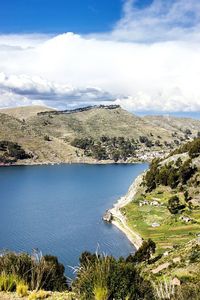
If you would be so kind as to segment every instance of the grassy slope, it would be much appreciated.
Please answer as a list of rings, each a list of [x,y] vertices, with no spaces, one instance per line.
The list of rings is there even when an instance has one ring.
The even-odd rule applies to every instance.
[[[55,138],[49,142],[44,140],[44,133],[40,132],[32,126],[26,123],[25,123],[20,120],[6,114],[0,114],[0,140],[8,140],[19,144],[28,152],[33,153],[34,157],[33,159],[22,162],[25,163],[48,163],[53,162],[57,163],[64,162],[69,162],[74,160],[75,149],[61,140]],[[21,163],[21,161],[18,162]]]
[[[147,278],[151,280],[159,288],[162,281],[169,282],[173,279],[177,277],[180,281],[181,285],[180,289],[182,290],[179,295],[178,299],[184,299],[199,300],[199,289],[200,287],[199,283],[200,277],[200,255],[195,259],[191,259],[194,252],[200,252],[200,240],[195,239],[172,250],[167,254],[169,255],[164,256],[156,262],[152,264],[143,264],[143,272]],[[176,297],[172,299],[177,299]]]
[[[137,139],[141,136],[146,136],[153,141],[157,140],[160,135],[160,141],[162,145],[164,141],[171,142],[175,139],[171,134],[175,131],[175,127],[171,128],[166,127],[164,122],[162,126],[155,123],[152,118],[141,118],[130,113],[120,108],[114,109],[96,108],[86,111],[69,114],[47,115],[37,115],[38,112],[52,110],[45,107],[32,106],[34,107],[25,107],[0,110],[0,140],[4,139],[19,143],[24,149],[33,153],[35,158],[34,162],[39,163],[52,162],[56,163],[63,162],[96,162],[92,158],[84,157],[82,150],[71,147],[70,142],[76,137],[91,137],[97,139],[104,135],[111,137],[115,137],[123,136],[126,138],[132,138]],[[200,129],[200,121],[195,121],[191,129],[194,135]],[[174,123],[179,122],[176,127],[184,126],[185,120],[179,119]],[[144,151],[162,150],[166,147],[149,148]],[[185,135],[181,128],[177,129],[179,137]],[[44,141],[44,135],[49,135],[51,142]],[[33,159],[29,162],[33,163]]]
[[[25,120],[33,116],[37,115],[37,113],[42,112],[54,110],[54,109],[49,108],[44,106],[25,106],[23,107],[10,108],[2,109],[0,111],[2,113],[7,114],[14,117],[15,118],[22,120],[24,119]]]
[[[200,292],[200,236],[200,195],[199,186],[194,186],[192,177],[186,187],[192,199],[192,203],[198,203],[198,205],[191,210],[187,204],[182,214],[172,215],[167,208],[168,199],[173,195],[178,195],[181,203],[185,204],[184,195],[178,188],[174,189],[164,186],[160,186],[151,192],[145,193],[145,187],[140,186],[134,200],[122,209],[124,215],[126,215],[128,225],[132,230],[137,232],[145,239],[150,238],[156,242],[157,248],[156,255],[160,253],[166,253],[162,257],[152,264],[143,263],[141,269],[145,277],[151,280],[157,288],[161,291],[161,283],[165,282],[167,286],[175,277],[180,280],[181,286],[175,288],[179,290],[178,295],[178,299],[190,299],[198,300]],[[149,205],[139,206],[141,199],[150,202],[154,200],[158,201],[162,205],[157,207]],[[188,159],[188,154],[179,154],[171,157],[163,161],[162,164],[177,159],[179,155],[183,161]],[[193,163],[197,166],[198,170],[194,177],[198,175],[200,179],[200,157],[193,158]],[[193,222],[186,223],[178,218],[182,215],[187,216],[193,219]],[[151,225],[155,222],[159,223],[160,227],[153,228]]]
[[[170,132],[164,129],[158,129],[158,127],[147,122],[141,118],[134,115],[120,108],[115,109],[111,110],[94,108],[94,109],[87,111],[70,114],[61,115],[57,115],[50,118],[49,116],[40,116],[34,117],[29,120],[29,124],[31,124],[44,130],[49,134],[61,138],[67,138],[71,139],[75,137],[86,137],[90,136],[94,138],[98,138],[105,135],[112,137],[117,136],[123,136],[127,138],[137,138],[142,135],[149,135],[151,131],[153,133],[156,139],[159,133],[164,137],[162,138],[170,139]],[[45,122],[49,122],[50,124],[44,128],[42,126]]]
[[[187,223],[179,219],[180,215],[173,215],[168,211],[167,205],[169,198],[173,195],[178,195],[182,204],[186,204],[184,200],[184,193],[180,192],[178,188],[174,189],[164,186],[160,186],[151,192],[147,193],[145,191],[146,187],[140,187],[134,201],[130,202],[123,210],[123,211],[127,218],[128,225],[145,239],[150,238],[156,242],[158,250],[162,252],[168,248],[172,248],[174,245],[186,243],[197,236],[200,232],[200,205],[197,206],[191,210],[188,205],[186,207],[182,215],[190,217],[194,222]],[[198,203],[200,203],[200,198],[199,187],[195,187],[190,180],[187,187],[190,197]],[[139,202],[145,200],[150,202],[154,200],[158,201],[161,205],[157,207],[149,205],[139,206]],[[196,158],[192,160],[198,168],[198,172],[194,175],[200,174],[200,158]],[[152,227],[152,223],[159,223],[160,227]],[[170,161],[167,159],[161,163],[163,164]],[[169,158],[171,161],[172,159],[178,155]],[[178,156],[183,158],[183,154]]]
[[[200,121],[198,120],[193,119],[189,118],[181,118],[169,116],[145,116],[143,119],[155,125],[156,126],[167,129],[167,130],[179,133],[179,132],[183,132],[187,129],[190,129],[192,132],[197,133],[199,130],[199,125]]]
[[[163,206],[157,207],[147,205],[139,207],[137,200],[129,204],[124,210],[126,214],[128,220],[128,224],[132,229],[136,231],[145,239],[151,238],[156,242],[158,249],[162,252],[168,248],[171,248],[175,245],[179,244],[183,244],[187,242],[196,236],[200,231],[200,209],[193,210],[185,209],[184,215],[188,216],[193,219],[197,221],[197,223],[188,223],[188,224],[183,221],[179,220],[180,215],[175,216],[171,215],[167,208],[167,201],[172,195],[172,191],[164,187],[158,189],[147,195],[146,200],[151,201],[155,199],[159,199]],[[178,194],[183,203],[183,195],[179,192],[173,194]],[[160,226],[153,228],[152,225],[155,222],[160,224]],[[142,200],[144,198],[142,196],[138,196],[138,200]]]

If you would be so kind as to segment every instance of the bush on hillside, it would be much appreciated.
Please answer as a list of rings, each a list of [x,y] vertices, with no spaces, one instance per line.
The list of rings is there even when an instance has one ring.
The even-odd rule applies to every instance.
[[[134,255],[129,255],[126,260],[127,262],[138,263],[145,262],[143,261],[149,262],[152,255],[153,254],[154,254],[156,249],[156,245],[155,242],[150,239],[146,240],[148,241],[143,241],[143,243],[141,247],[136,251]]]
[[[33,256],[23,253],[18,254],[13,252],[4,252],[0,257],[0,273],[4,272],[5,274],[10,275],[14,275],[23,280],[32,290],[36,289],[37,290],[41,288],[46,290],[57,291],[62,291],[68,288],[65,275],[64,274],[64,266],[58,262],[58,260],[56,257],[47,255],[43,256],[35,252]]]
[[[200,155],[200,137],[198,137],[193,140],[193,141],[185,143],[185,144],[181,146],[177,149],[171,152],[170,156],[177,154],[180,154],[188,152],[191,158],[194,158]]]
[[[158,186],[160,185],[169,186],[173,189],[177,187],[179,185],[185,185],[192,177],[196,172],[197,171],[197,167],[192,165],[192,161],[193,160],[189,159],[183,163],[179,158],[174,165],[173,161],[169,163],[164,165],[161,165],[159,160],[155,159],[151,164],[150,167],[145,176],[145,183],[147,187],[147,192],[150,192]]]
[[[80,299],[104,299],[108,300],[115,299],[135,299],[154,299],[151,284],[141,276],[139,272],[134,263],[126,261],[122,257],[118,260],[112,257],[108,256],[104,256],[92,254],[88,252],[86,252],[81,255],[80,260],[80,266],[77,272],[77,276],[73,284],[73,288],[77,293]],[[97,293],[103,297],[97,297]]]
[[[103,136],[96,140],[92,138],[75,138],[71,143],[71,145],[77,148],[84,150],[84,155],[89,156],[87,157],[92,157],[98,160],[106,160],[110,159],[115,161],[116,162],[121,159],[125,161],[130,157],[134,156],[136,147],[135,142],[134,140],[125,139],[124,137],[111,137]]]
[[[19,144],[7,141],[0,141],[0,151],[4,152],[5,153],[1,156],[0,161],[1,162],[7,163],[15,161],[20,160],[31,158],[31,155],[25,152],[25,151]]]
[[[176,196],[172,196],[168,201],[168,206],[167,206],[169,211],[171,212],[169,213],[176,214],[181,210],[185,208],[185,205],[181,205],[180,202],[179,197],[175,195]]]
[[[1,272],[0,277],[0,291],[8,292],[12,292],[16,291],[17,284],[19,280],[19,279],[16,275],[12,274],[6,274],[5,272]]]
[[[193,143],[192,142],[190,146],[189,153],[190,157],[193,158],[198,157],[200,154],[200,138],[196,139],[195,139]]]

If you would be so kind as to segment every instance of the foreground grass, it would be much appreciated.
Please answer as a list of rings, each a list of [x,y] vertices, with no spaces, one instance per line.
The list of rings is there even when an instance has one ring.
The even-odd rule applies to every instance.
[[[187,223],[179,219],[181,215],[180,214],[172,215],[167,208],[167,203],[168,199],[172,196],[172,192],[168,188],[164,187],[160,187],[160,188],[150,193],[145,196],[140,194],[133,202],[129,203],[126,207],[121,210],[126,217],[128,226],[134,231],[138,232],[144,239],[151,238],[155,242],[157,246],[158,252],[164,252],[167,248],[171,248],[176,245],[182,245],[195,238],[200,231],[200,208],[190,210],[187,206],[182,215],[190,217],[193,221]],[[149,205],[139,206],[139,201],[146,200],[150,202],[154,200],[158,201],[161,205],[157,207]],[[184,202],[183,197],[183,193],[177,192],[173,192],[179,196],[181,202]],[[152,227],[153,222],[161,225],[157,227]]]
[[[20,297],[16,294],[18,293],[4,292],[0,292],[0,299],[3,300],[23,300],[21,299],[28,300],[30,299],[35,300],[45,299],[52,300],[76,300],[76,298],[73,293],[65,292],[45,292],[43,297],[38,293],[33,292],[29,292],[29,295],[24,297]]]

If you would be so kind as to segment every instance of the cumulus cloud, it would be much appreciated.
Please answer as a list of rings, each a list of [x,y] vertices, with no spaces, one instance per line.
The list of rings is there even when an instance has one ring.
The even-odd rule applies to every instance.
[[[175,40],[182,40],[195,39],[199,40],[200,36],[200,2],[195,0],[156,0],[152,1],[152,4],[142,9],[137,7],[137,0],[127,0],[124,5],[122,18],[116,25],[112,33],[112,36],[117,39],[138,42],[153,42]]]
[[[13,75],[7,76],[2,72],[0,75],[0,85],[1,97],[8,100],[9,105],[11,103],[8,98],[13,98],[12,102],[16,103],[22,96],[22,104],[26,104],[37,103],[39,100],[41,105],[46,103],[44,102],[53,103],[58,107],[65,106],[67,101],[69,101],[70,105],[74,105],[78,102],[79,104],[83,102],[88,103],[98,101],[111,101],[115,99],[108,93],[104,91],[99,88],[91,87],[77,88],[67,85],[54,83],[37,76],[17,75]]]
[[[14,35],[0,36],[0,106],[22,105],[39,102],[56,107],[67,107],[71,106],[106,102],[117,103],[128,110],[137,111],[200,111],[200,87],[199,83],[200,71],[200,39],[199,35],[200,15],[200,4],[196,1],[175,0],[175,1],[154,0],[150,6],[142,8],[138,8],[136,1],[125,1],[122,19],[117,23],[112,32],[87,36],[82,36],[72,33],[67,33],[55,36],[49,35]]]

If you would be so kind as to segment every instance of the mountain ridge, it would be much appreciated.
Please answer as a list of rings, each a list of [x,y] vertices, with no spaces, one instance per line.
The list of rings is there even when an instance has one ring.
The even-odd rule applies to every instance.
[[[171,117],[170,122],[166,119],[155,116],[153,117],[140,117],[129,112],[123,109],[119,106],[100,106],[81,108],[73,110],[59,111],[47,107],[37,106],[32,106],[7,109],[0,110],[0,141],[4,140],[11,142],[18,143],[23,149],[32,154],[32,159],[17,161],[16,164],[65,163],[73,162],[102,163],[114,162],[112,153],[115,148],[117,142],[117,161],[122,162],[130,162],[146,160],[150,160],[157,155],[163,155],[186,141],[195,137],[200,131],[200,121],[196,120],[190,120],[187,122],[182,118],[177,118]],[[89,150],[79,147],[74,146],[74,139],[86,141],[90,138],[91,142]],[[98,146],[105,154],[104,156],[96,155]],[[106,136],[107,142],[101,142]]]

